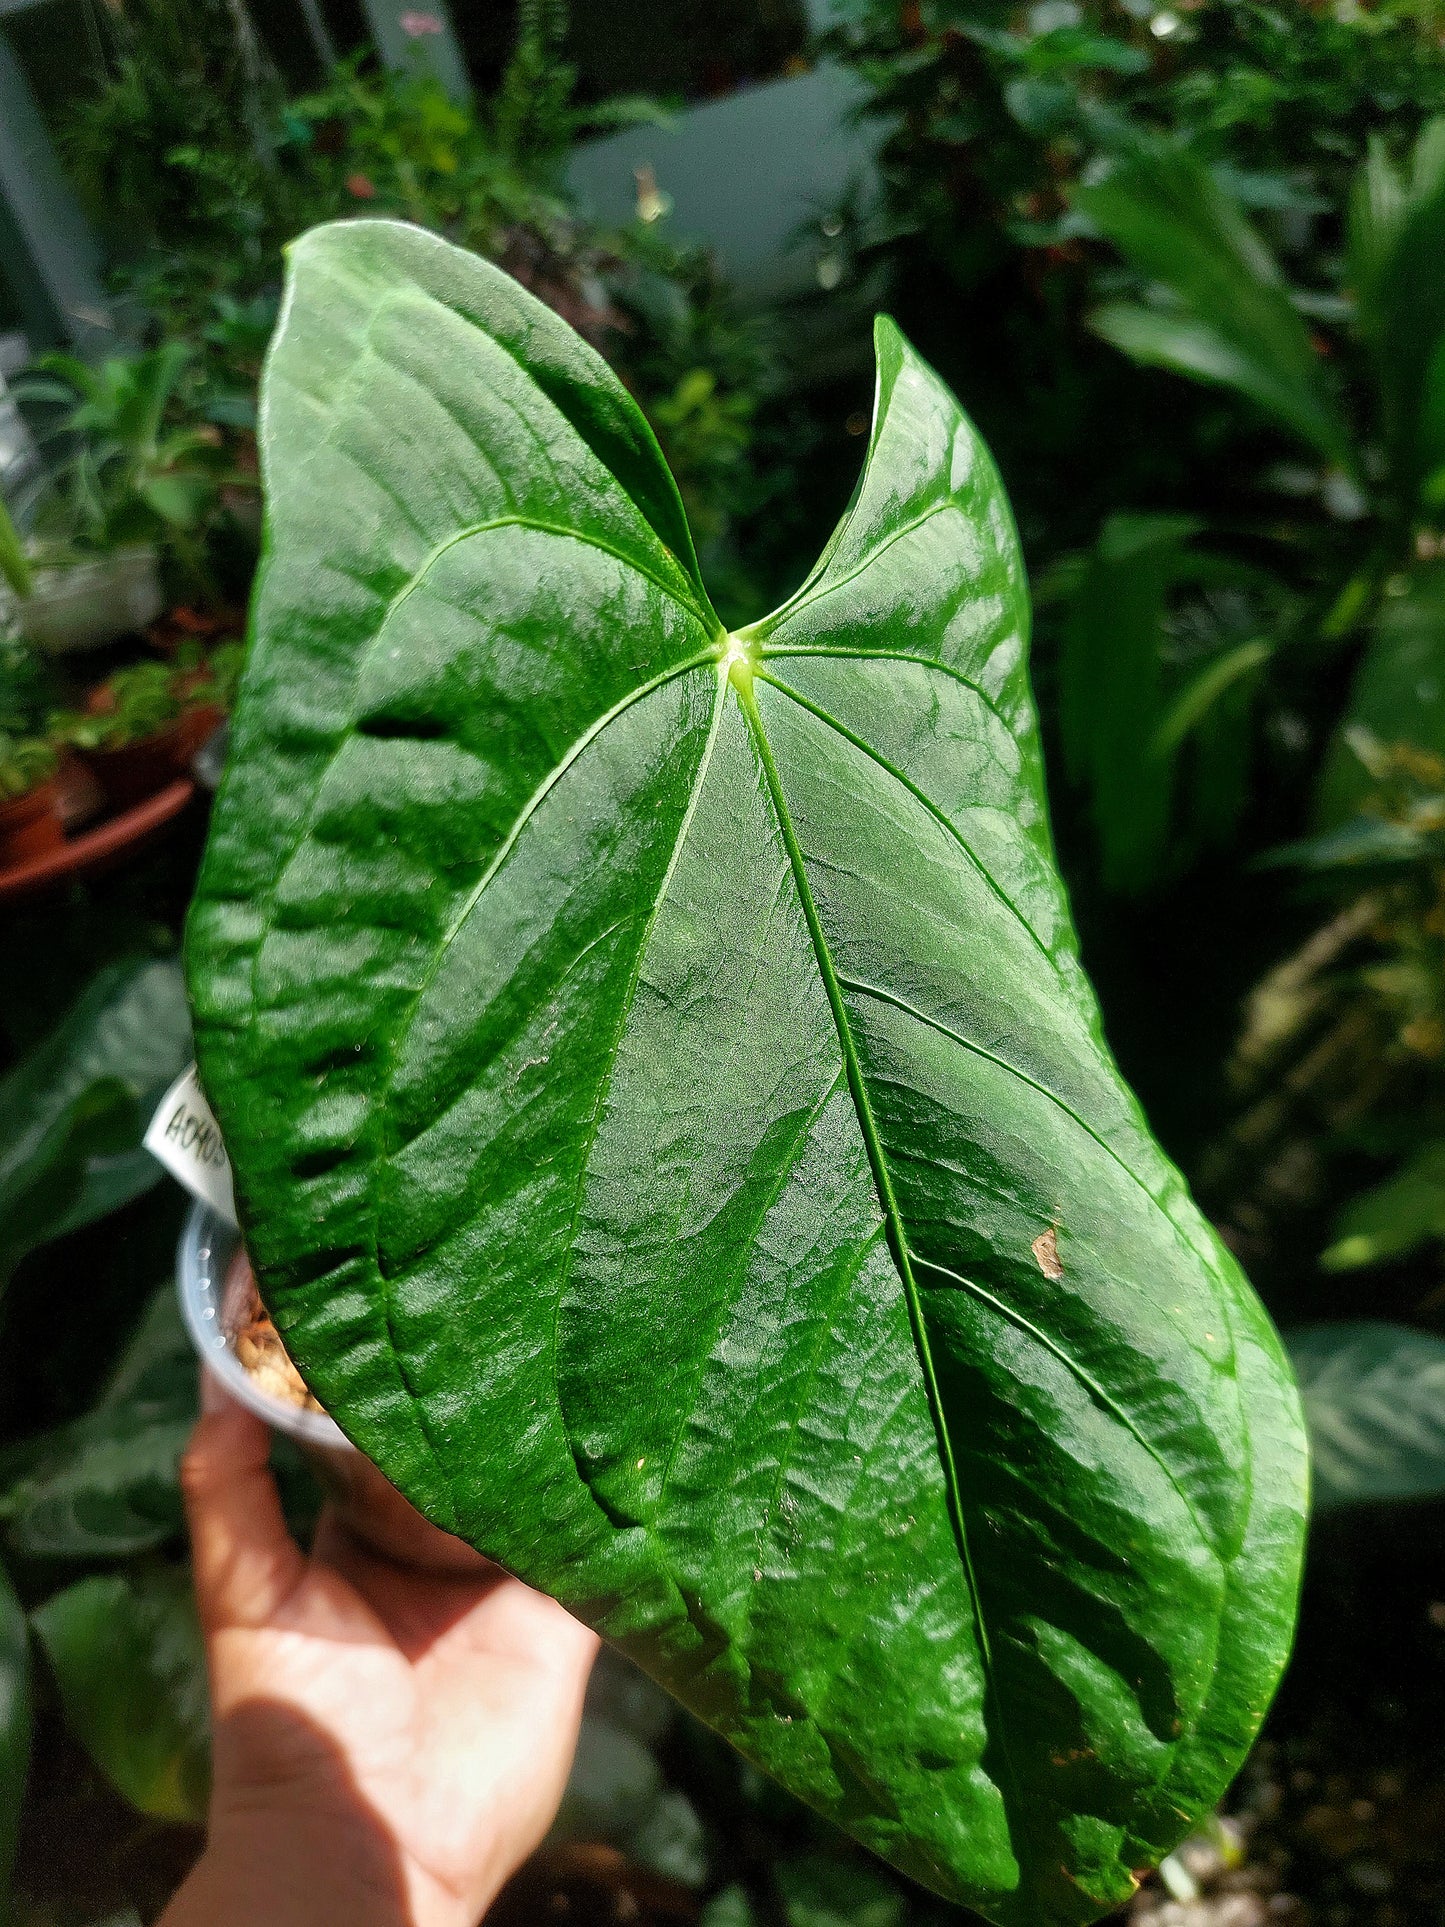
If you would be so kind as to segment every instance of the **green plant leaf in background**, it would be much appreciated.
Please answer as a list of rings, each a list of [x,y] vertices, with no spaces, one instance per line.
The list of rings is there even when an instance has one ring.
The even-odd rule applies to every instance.
[[[9,1918],[9,1886],[16,1850],[29,1761],[31,1730],[31,1704],[29,1632],[25,1614],[4,1571],[0,1566],[0,1920]]]
[[[3,499],[0,499],[0,576],[19,597],[29,596],[33,586],[32,575],[22,541]]]
[[[503,274],[416,230],[372,220],[316,230],[298,243],[261,409],[270,534],[232,748],[187,939],[202,1074],[234,1158],[250,1251],[287,1340],[324,1403],[421,1507],[596,1625],[752,1759],[900,1868],[1007,1923],[1077,1923],[1116,1905],[1227,1783],[1259,1723],[1291,1639],[1304,1515],[1304,1451],[1294,1391],[1269,1321],[1154,1143],[1104,1047],[1052,859],[1026,655],[1027,608],[1016,536],[994,467],[948,391],[884,320],[868,462],[851,506],[805,586],[775,614],[729,637],[708,606],[675,489],[641,417],[601,360]]]
[[[1385,747],[1405,743],[1445,758],[1445,563],[1417,566],[1384,598],[1356,673],[1343,719],[1321,773],[1317,818],[1322,826],[1337,826],[1347,821],[1377,786],[1375,779],[1350,747],[1349,731],[1364,728]]]
[[[160,1168],[139,1143],[153,1103],[191,1055],[189,1021],[179,964],[170,959],[136,959],[111,965],[98,974],[60,1026],[0,1081],[0,1290],[19,1259],[39,1244],[90,1223],[145,1192],[159,1180]]]
[[[95,1408],[81,1418],[0,1453],[0,1516],[9,1549],[23,1556],[91,1559],[123,1556],[157,1548],[179,1533],[183,1519],[176,1467],[196,1412],[196,1370],[194,1353],[181,1324],[173,1286],[161,1285]]]
[[[745,1890],[739,1886],[730,1886],[716,1895],[703,1910],[698,1927],[756,1927],[757,1917]]]
[[[1102,877],[1109,888],[1134,891],[1157,878],[1169,828],[1174,772],[1174,754],[1161,753],[1157,741],[1163,709],[1160,644],[1166,596],[1175,578],[1183,548],[1200,524],[1182,517],[1117,515],[1108,520],[1087,562],[1071,605],[1060,662],[1059,715],[1067,768],[1073,780],[1087,790],[1100,849]]]
[[[158,1819],[197,1822],[204,1819],[209,1772],[206,1684],[201,1637],[187,1572],[157,1565],[85,1579],[52,1597],[30,1615],[55,1676],[67,1724],[117,1791],[141,1813]]]
[[[1195,843],[1227,840],[1247,800],[1257,685],[1274,649],[1259,635],[1233,640],[1240,616],[1250,612],[1250,571],[1191,546],[1202,525],[1186,517],[1116,514],[1107,520],[1093,549],[1054,574],[1068,601],[1059,660],[1059,719],[1067,770],[1089,801],[1105,886],[1120,893],[1140,894],[1185,859]],[[1195,631],[1186,663],[1173,662],[1180,590],[1196,592],[1183,607]],[[1216,620],[1228,596],[1232,624]]]
[[[0,1288],[5,1284],[22,1258],[35,1248],[104,1215],[150,1187],[154,1179],[141,1165],[137,1151],[143,1127],[136,1100],[118,1079],[108,1078],[91,1084],[63,1111],[26,1161],[0,1184]]]
[[[1271,657],[1271,645],[1262,638],[1254,638],[1230,648],[1197,671],[1169,704],[1155,732],[1153,746],[1160,756],[1175,753],[1192,731],[1196,731],[1229,693],[1262,669]]]
[[[674,1723],[676,1708],[654,1683],[604,1647],[589,1683],[577,1750],[561,1804],[548,1838],[555,1840],[602,1841],[625,1853],[628,1859],[686,1886],[700,1887],[708,1877],[704,1829],[690,1800],[665,1782],[657,1755],[660,1741]]]
[[[1074,202],[1140,273],[1167,293],[1169,306],[1148,307],[1123,301],[1105,304],[1092,319],[1097,332],[1135,360],[1236,390],[1329,461],[1349,471],[1354,462],[1350,439],[1274,256],[1232,198],[1217,184],[1202,161],[1183,146],[1143,141],[1113,164],[1103,180],[1074,190]]]
[[[1329,1270],[1349,1270],[1404,1256],[1429,1240],[1445,1238],[1445,1142],[1424,1144],[1393,1177],[1355,1198],[1337,1218],[1332,1241],[1320,1261]]]
[[[788,1927],[902,1927],[908,1911],[904,1897],[873,1868],[859,1860],[820,1855],[781,1861],[775,1871],[775,1882]]]
[[[1312,1449],[1314,1504],[1320,1510],[1362,1501],[1390,1501],[1426,1497],[1445,1492],[1445,1339],[1398,1325],[1362,1321],[1309,1327],[1288,1334],[1289,1349],[1300,1382]]]
[[[1440,357],[1445,330],[1445,118],[1426,125],[1415,146],[1408,173],[1395,170],[1380,139],[1373,142],[1354,186],[1348,218],[1348,267],[1356,298],[1358,326],[1371,355],[1381,399],[1384,429],[1403,514],[1414,509],[1418,490],[1445,461],[1445,364]]]

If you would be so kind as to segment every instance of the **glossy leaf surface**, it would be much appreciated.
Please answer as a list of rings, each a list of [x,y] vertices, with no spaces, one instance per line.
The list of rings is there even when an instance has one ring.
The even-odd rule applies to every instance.
[[[806,585],[776,614],[729,638],[709,609],[674,486],[641,417],[601,361],[503,275],[416,231],[376,222],[321,229],[300,241],[261,410],[271,529],[249,661],[188,944],[202,1074],[233,1155],[248,1242],[271,1307],[322,1401],[422,1508],[599,1627],[760,1765],[902,1869],[1006,1922],[1081,1921],[1115,1903],[1228,1781],[1266,1706],[1291,1636],[1303,1511],[1302,1435],[1288,1370],[1261,1309],[1151,1139],[1103,1044],[1052,860],[1026,658],[1026,598],[1016,537],[994,468],[953,398],[885,321],[868,464],[850,509]]]
[[[1357,1321],[1309,1327],[1289,1335],[1290,1352],[1299,1376],[1309,1428],[1318,1508],[1368,1501],[1397,1501],[1445,1493],[1445,1341],[1432,1334],[1385,1322]]]

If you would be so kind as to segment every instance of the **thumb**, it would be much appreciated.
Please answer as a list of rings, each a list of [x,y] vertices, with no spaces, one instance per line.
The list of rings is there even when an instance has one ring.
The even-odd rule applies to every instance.
[[[211,1373],[202,1367],[200,1416],[181,1461],[180,1478],[192,1544],[197,1607],[207,1635],[235,1626],[252,1627],[269,1623],[304,1576],[306,1561],[287,1528],[269,1461],[270,1434],[265,1422],[235,1402]]]

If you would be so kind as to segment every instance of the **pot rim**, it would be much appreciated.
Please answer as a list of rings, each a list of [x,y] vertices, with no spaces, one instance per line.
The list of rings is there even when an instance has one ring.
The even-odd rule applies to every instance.
[[[0,824],[5,824],[8,815],[17,821],[26,821],[28,816],[40,816],[58,807],[59,789],[57,775],[52,775],[16,797],[0,797]],[[21,806],[29,806],[28,811]]]
[[[125,743],[113,745],[75,746],[75,753],[83,758],[102,758],[127,755],[137,751],[151,751],[156,749],[173,747],[182,739],[185,724],[191,712],[184,712],[158,730]]]
[[[200,1360],[221,1380],[228,1393],[275,1429],[306,1444],[355,1451],[331,1416],[295,1406],[262,1390],[238,1359],[220,1326],[221,1297],[229,1264],[241,1242],[239,1230],[199,1198],[187,1210],[177,1248],[177,1292],[184,1325]]]

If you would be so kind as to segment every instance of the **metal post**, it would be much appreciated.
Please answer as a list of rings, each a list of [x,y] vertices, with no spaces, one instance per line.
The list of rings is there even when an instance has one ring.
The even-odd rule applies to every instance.
[[[0,31],[0,195],[12,244],[20,255],[13,277],[21,301],[41,309],[29,322],[35,335],[66,336],[84,353],[101,351],[113,340],[114,326],[109,300],[101,282],[100,251],[58,163],[29,83]]]
[[[337,63],[337,49],[319,5],[319,0],[299,0],[300,7],[307,30],[321,65],[328,73]]]
[[[472,91],[461,51],[453,33],[445,0],[361,0],[376,48],[386,66],[405,70],[419,65],[434,74],[454,100],[466,100]]]

